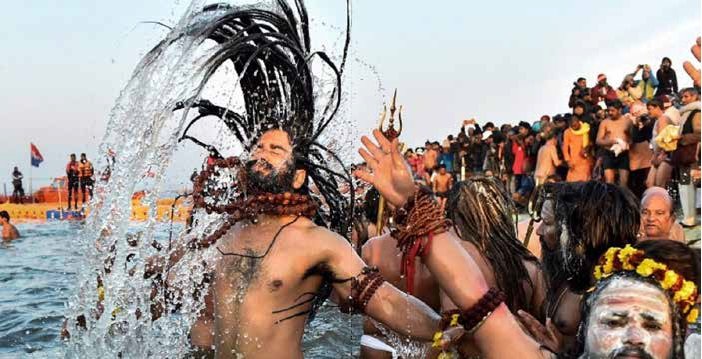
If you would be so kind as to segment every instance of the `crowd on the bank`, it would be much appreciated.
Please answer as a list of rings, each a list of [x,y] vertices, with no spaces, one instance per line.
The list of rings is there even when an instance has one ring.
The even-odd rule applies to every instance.
[[[598,74],[596,86],[589,88],[585,78],[577,78],[567,103],[573,112],[553,115],[543,115],[538,121],[531,123],[524,121],[497,127],[491,122],[479,124],[473,119],[464,121],[459,131],[440,141],[427,141],[423,147],[405,149],[405,156],[412,168],[417,180],[432,187],[439,197],[443,197],[453,181],[468,178],[477,174],[498,178],[508,187],[518,205],[525,206],[536,187],[547,182],[602,180],[627,186],[639,199],[647,188],[656,187],[667,188],[679,196],[683,213],[682,226],[695,226],[695,183],[699,188],[700,87],[678,88],[677,76],[666,56],[655,74],[649,65],[638,65],[633,73],[625,75],[619,87],[611,87],[605,74]]]
[[[346,190],[327,174],[352,180],[325,167],[324,156],[303,144],[317,143],[295,127],[278,124],[257,127],[251,156],[245,165],[237,158],[216,158],[212,152],[205,169],[193,177],[193,212],[181,242],[144,261],[144,270],[129,270],[129,274],[149,279],[149,301],[115,303],[110,274],[125,254],[113,244],[97,275],[95,309],[67,319],[64,331],[66,336],[91,328],[88,320],[109,320],[102,314],[112,312],[112,320],[128,315],[145,324],[177,311],[199,308],[188,335],[195,356],[303,357],[301,345],[304,327],[328,297],[337,303],[340,311],[365,315],[361,358],[395,358],[410,338],[421,341],[419,350],[400,355],[434,358],[677,358],[694,357],[686,347],[699,347],[699,254],[685,243],[672,240],[675,225],[674,202],[665,187],[673,174],[694,191],[693,169],[699,165],[699,116],[690,105],[699,104],[699,73],[694,87],[678,91],[665,59],[656,85],[645,65],[641,81],[634,74],[615,92],[602,74],[596,87],[588,90],[584,80],[575,86],[572,113],[511,127],[465,120],[459,133],[402,156],[397,139],[389,139],[379,130],[372,131],[375,142],[364,135],[359,153],[366,162],[352,173],[368,187],[360,186],[360,217],[354,219],[350,246],[345,240],[349,223]],[[534,251],[518,238],[515,203],[528,207],[533,223],[538,222],[539,252]],[[217,186],[233,168],[240,170],[232,182],[247,196],[232,196]],[[183,257],[198,264],[184,272],[174,271]],[[186,233],[201,224],[209,228],[203,235]],[[96,244],[111,236],[111,227],[104,227]],[[209,221],[212,213],[224,214],[218,225]],[[197,252],[215,248],[211,261]],[[127,238],[127,246],[141,246],[139,238]],[[670,84],[670,94],[655,92]],[[182,305],[185,298],[202,306]],[[167,248],[156,243],[150,245],[157,251]],[[699,59],[700,39],[693,51]],[[139,308],[146,303],[151,317]]]
[[[423,147],[412,148],[402,145],[404,156],[416,182],[432,190],[455,233],[488,282],[506,293],[506,305],[519,319],[525,331],[545,349],[560,357],[615,357],[683,358],[683,344],[689,333],[698,332],[698,287],[700,279],[699,251],[688,247],[683,228],[697,225],[696,191],[700,186],[700,92],[698,79],[693,87],[678,89],[676,74],[665,57],[655,75],[649,65],[639,65],[614,89],[602,73],[592,89],[583,77],[576,80],[568,102],[572,112],[542,117],[536,122],[497,126],[490,122],[480,124],[473,119],[463,121],[459,130],[440,141],[427,141]],[[396,231],[388,213],[379,215],[380,195],[372,187],[358,203],[361,220],[355,221],[352,239],[365,262],[376,267],[391,284],[418,298],[437,311],[451,314],[454,307],[437,288],[437,274],[410,256],[399,248],[391,232]],[[399,352],[398,341],[366,319],[360,357],[367,358],[395,357]],[[538,221],[536,250],[530,245],[514,215],[520,208],[529,212],[532,224]],[[457,345],[459,357],[472,357],[483,351],[470,338]],[[699,345],[699,334],[693,335],[685,351]],[[683,219],[677,223],[676,199],[681,203]],[[426,357],[437,357],[435,348]]]

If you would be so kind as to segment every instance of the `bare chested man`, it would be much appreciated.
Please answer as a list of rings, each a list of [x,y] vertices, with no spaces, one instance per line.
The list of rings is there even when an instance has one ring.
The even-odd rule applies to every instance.
[[[604,176],[607,183],[616,183],[616,177],[619,177],[618,185],[627,186],[630,168],[628,149],[631,142],[631,132],[633,123],[622,116],[621,115],[622,103],[617,100],[610,102],[608,109],[608,113],[609,117],[601,122],[597,135],[596,144],[605,148],[603,159]]]
[[[20,236],[18,231],[15,226],[10,223],[10,217],[7,211],[0,211],[0,226],[2,226],[2,240],[8,241],[16,239]]]
[[[233,9],[222,14],[227,18],[202,25],[211,38],[225,48],[207,64],[220,64],[224,56],[236,66],[242,95],[246,101],[245,114],[232,115],[232,110],[219,108],[203,100],[199,101],[200,110],[222,116],[247,151],[247,161],[243,166],[234,159],[218,160],[199,176],[193,198],[197,211],[215,210],[226,215],[221,228],[204,238],[198,238],[187,247],[193,250],[210,246],[216,249],[214,263],[207,263],[204,269],[211,274],[202,325],[209,326],[216,357],[279,358],[301,358],[301,339],[307,318],[333,288],[340,301],[340,307],[365,314],[403,335],[441,345],[458,338],[457,334],[465,330],[485,358],[538,358],[542,355],[537,343],[525,335],[503,302],[503,295],[498,289],[489,287],[476,264],[447,230],[446,220],[429,194],[416,188],[411,171],[400,152],[397,138],[391,143],[378,129],[373,132],[376,142],[364,136],[359,152],[367,164],[367,169],[354,171],[355,175],[375,187],[388,203],[398,209],[395,238],[407,259],[419,256],[460,312],[457,318],[466,326],[450,326],[424,304],[384,282],[377,272],[367,266],[339,233],[348,234],[351,212],[347,200],[339,191],[339,179],[351,183],[349,176],[325,165],[329,156],[340,162],[332,151],[318,141],[334,112],[315,112],[314,80],[307,60],[320,53],[310,53],[307,15],[302,2],[296,2],[297,16],[288,4],[281,0],[277,2],[285,15],[257,9]],[[218,168],[235,168],[244,181],[213,180]],[[225,194],[215,184],[223,181],[227,190]],[[315,187],[320,199],[309,195],[311,187]],[[231,189],[247,196],[229,196]],[[207,73],[213,73],[217,68],[207,68]],[[257,69],[247,71],[249,64]]]
[[[425,150],[423,158],[424,164],[424,168],[427,174],[431,176],[435,170],[438,162],[438,158],[439,152],[437,148],[435,143],[432,143],[428,141],[425,144]]]
[[[445,207],[448,196],[448,193],[451,188],[453,184],[453,179],[452,175],[447,172],[445,166],[442,164],[440,164],[438,173],[434,177],[432,184],[433,191],[437,198],[442,209],[442,211]]]
[[[309,218],[298,215],[277,215],[261,213],[255,223],[239,223],[231,227],[215,244],[221,255],[214,268],[210,293],[206,299],[208,312],[193,329],[192,337],[194,344],[205,345],[212,339],[216,357],[229,357],[241,355],[248,357],[302,357],[300,343],[306,320],[316,301],[320,299],[320,290],[323,285],[332,285],[340,299],[351,296],[351,279],[361,274],[365,265],[345,239],[325,228],[315,225]],[[287,132],[280,130],[269,130],[262,135],[247,167],[247,187],[254,192],[266,189],[268,193],[305,190],[306,174],[305,169],[295,169],[292,143]],[[429,341],[438,327],[439,318],[429,307],[412,297],[407,297],[391,285],[382,284],[365,307],[366,314],[404,335]],[[406,316],[407,310],[416,315]]]

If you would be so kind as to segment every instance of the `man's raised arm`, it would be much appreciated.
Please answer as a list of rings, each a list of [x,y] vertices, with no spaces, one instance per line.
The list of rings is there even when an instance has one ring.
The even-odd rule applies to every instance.
[[[477,264],[460,245],[452,234],[444,230],[438,230],[435,235],[426,235],[416,238],[420,243],[424,263],[447,295],[458,307],[465,322],[472,324],[473,328],[464,328],[471,333],[484,358],[514,358],[527,359],[543,357],[538,344],[522,331],[517,322],[505,305],[499,301],[500,293],[490,290]],[[397,139],[391,142],[386,139],[380,131],[376,130],[372,133],[377,141],[377,145],[365,136],[361,139],[365,147],[358,150],[371,170],[354,172],[356,176],[370,183],[392,204],[397,208],[404,207],[409,201],[410,197],[415,196],[414,207],[416,209],[418,196],[407,164],[400,154]],[[442,218],[427,218],[426,214],[437,216],[424,196],[422,204],[425,208],[425,215],[410,212],[405,216],[411,219],[423,218],[424,222],[440,222]],[[409,224],[404,228],[416,231],[417,227]]]
[[[416,298],[404,293],[382,279],[377,272],[370,270],[349,244],[342,238],[331,232],[321,229],[325,237],[323,242],[326,262],[337,280],[342,280],[334,284],[334,288],[340,298],[340,308],[348,307],[351,311],[362,312],[400,334],[405,336],[424,341],[431,341],[435,333],[439,330],[440,316],[427,305]]]

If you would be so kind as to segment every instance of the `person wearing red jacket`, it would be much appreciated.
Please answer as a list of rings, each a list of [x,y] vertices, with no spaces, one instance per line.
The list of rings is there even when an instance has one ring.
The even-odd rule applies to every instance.
[[[598,84],[591,89],[591,102],[595,105],[603,101],[607,102],[617,100],[618,98],[616,92],[607,82],[607,78],[605,74],[599,74],[597,78]]]

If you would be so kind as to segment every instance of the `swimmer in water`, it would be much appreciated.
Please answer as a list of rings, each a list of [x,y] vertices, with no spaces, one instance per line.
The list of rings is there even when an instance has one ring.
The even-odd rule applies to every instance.
[[[8,241],[16,239],[20,237],[19,233],[15,226],[10,223],[10,217],[8,211],[0,211],[0,224],[2,227],[2,240]]]

